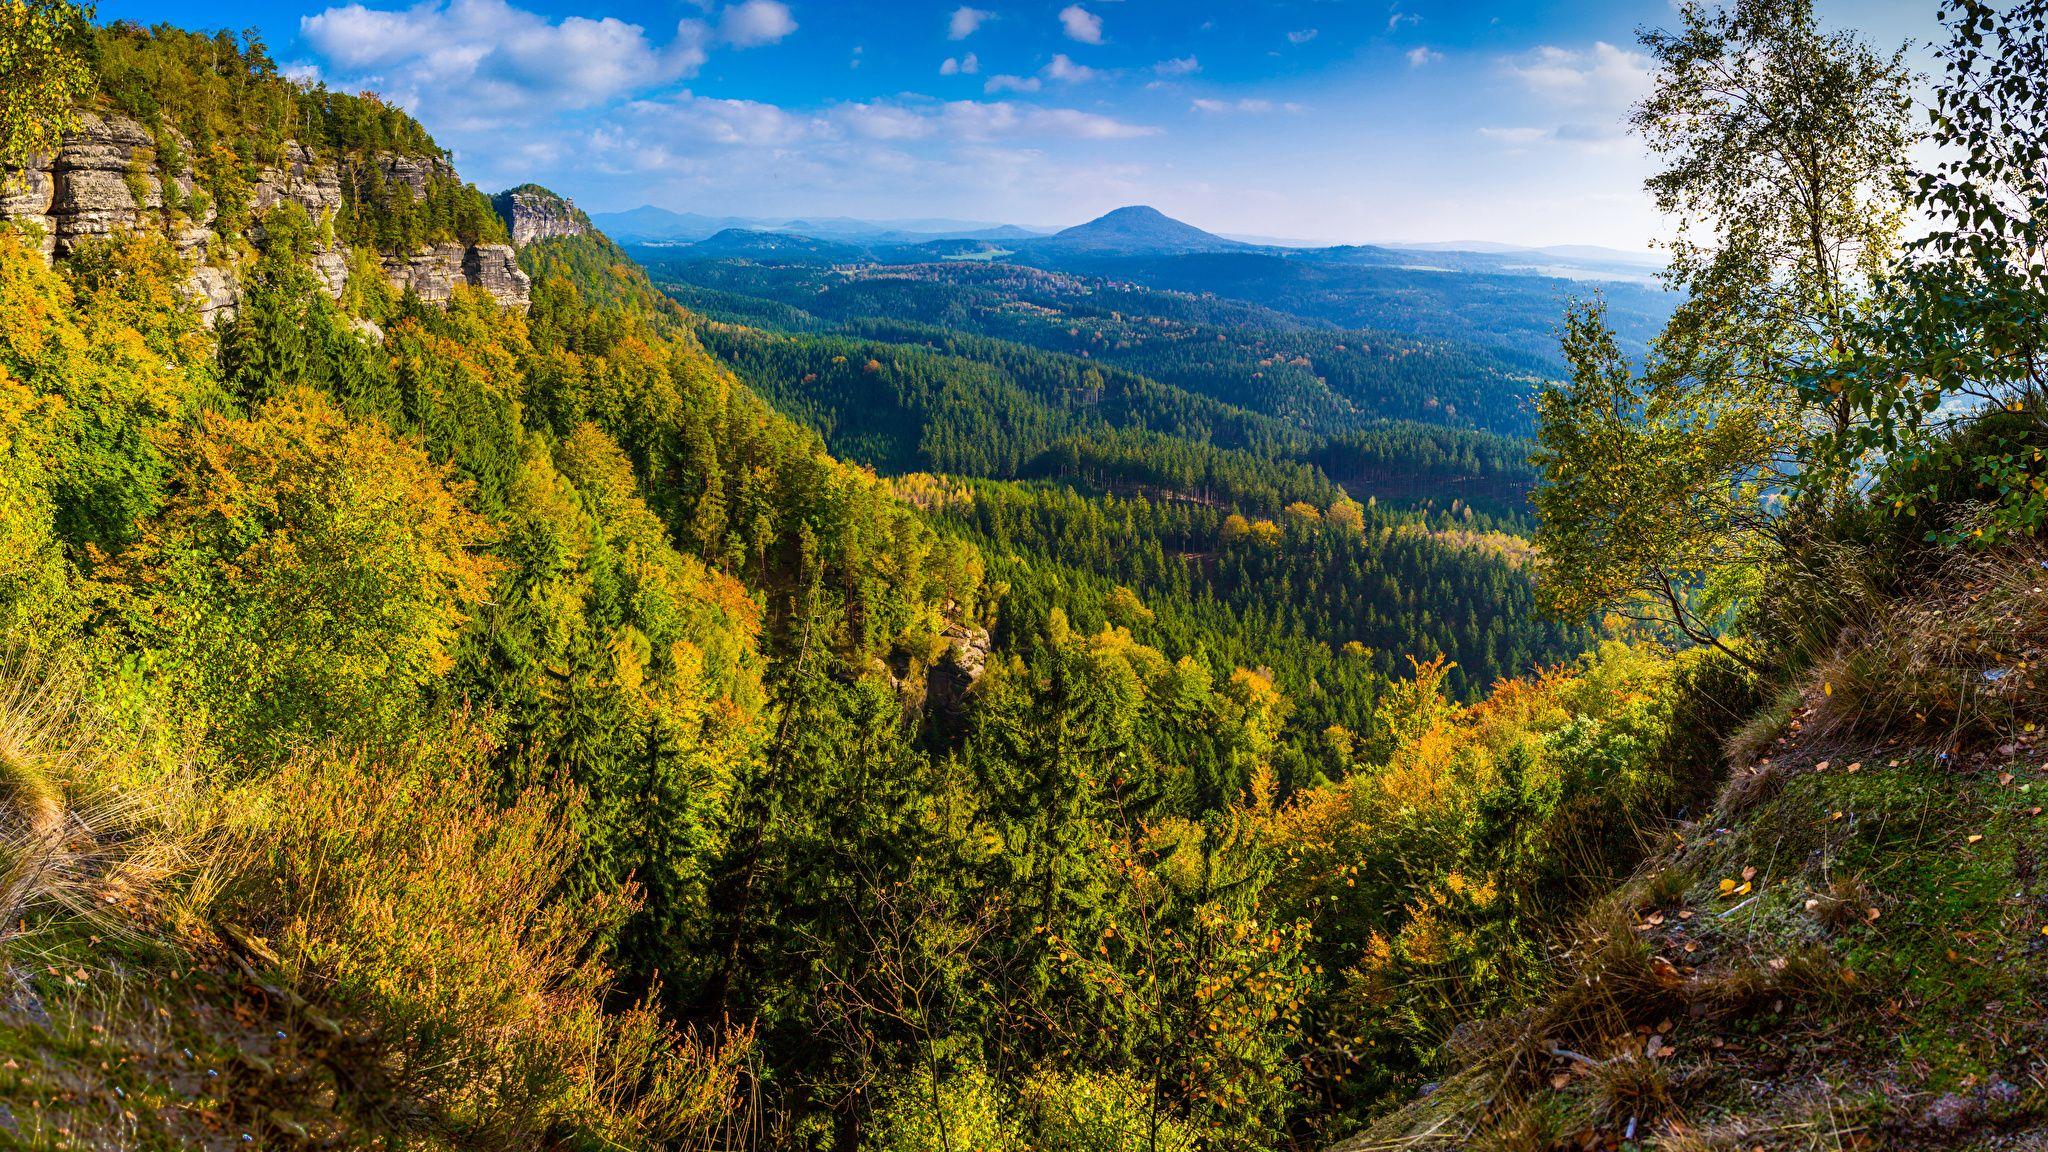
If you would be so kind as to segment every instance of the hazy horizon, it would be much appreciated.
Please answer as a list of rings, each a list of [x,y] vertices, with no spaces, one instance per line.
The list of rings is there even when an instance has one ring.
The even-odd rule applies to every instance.
[[[209,25],[259,29],[287,72],[344,89],[376,90],[418,116],[481,188],[540,182],[598,213],[642,207],[748,218],[944,218],[1054,228],[1140,203],[1219,234],[1340,243],[1486,242],[1534,247],[1579,244],[1643,253],[1663,228],[1640,185],[1650,163],[1623,121],[1649,76],[1634,31],[1675,18],[1670,0],[1606,0],[1580,5],[1363,4],[1286,0],[1244,5],[1113,0],[947,3],[823,3],[816,0],[516,0],[277,5],[231,0],[208,9]],[[1821,14],[1888,45],[1938,34],[1933,0],[1834,1]],[[190,9],[153,0],[104,3],[100,18],[192,22]]]

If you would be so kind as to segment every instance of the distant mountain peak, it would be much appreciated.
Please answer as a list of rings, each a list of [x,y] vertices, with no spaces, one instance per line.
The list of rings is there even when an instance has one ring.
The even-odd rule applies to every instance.
[[[1161,222],[1186,227],[1191,227],[1174,220],[1150,205],[1130,205],[1115,209],[1097,218],[1093,223],[1097,224],[1114,221],[1136,223],[1140,222],[1149,223]]]
[[[1056,248],[1117,254],[1206,252],[1246,249],[1247,245],[1226,239],[1170,217],[1150,206],[1135,205],[1118,208],[1086,223],[1063,230],[1044,242]]]

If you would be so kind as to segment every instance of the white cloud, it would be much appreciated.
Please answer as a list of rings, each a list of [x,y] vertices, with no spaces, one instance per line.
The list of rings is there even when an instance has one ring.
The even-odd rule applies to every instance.
[[[959,58],[948,58],[942,62],[939,70],[941,75],[950,76],[958,74],[973,75],[979,72],[979,62],[976,53],[967,53]]]
[[[1156,134],[1159,129],[1073,109],[1045,108],[1002,101],[933,101],[912,97],[837,104],[807,114],[756,101],[705,98],[685,92],[672,97],[631,103],[622,109],[617,131],[604,141],[620,155],[642,147],[649,151],[649,166],[660,167],[671,156],[710,144],[758,152],[781,150],[820,150],[820,156],[861,141],[891,143],[915,141],[955,142],[1034,137],[1086,140],[1128,139]]]
[[[795,146],[816,133],[816,123],[805,117],[793,114],[776,105],[756,101],[700,97],[684,91],[673,97],[629,103],[618,120],[623,131],[650,149],[650,165],[660,166],[664,156],[678,146],[722,145],[759,150]]]
[[[1043,70],[1043,74],[1047,79],[1068,83],[1082,82],[1095,78],[1098,74],[1095,69],[1076,63],[1064,54],[1057,54]]]
[[[1228,101],[1209,98],[1197,98],[1191,102],[1191,110],[1207,114],[1236,113],[1260,114],[1282,111],[1295,114],[1303,111],[1302,105],[1294,102],[1276,102],[1264,99],[1250,98]]]
[[[1390,13],[1387,26],[1388,31],[1396,31],[1402,26],[1408,24],[1419,24],[1423,18],[1417,14],[1403,12],[1396,6]]]
[[[984,92],[992,94],[1006,91],[1021,92],[1034,92],[1042,89],[1042,83],[1037,77],[1023,77],[1007,74],[1001,74],[990,77],[984,84]]]
[[[1418,68],[1442,61],[1443,57],[1441,53],[1424,46],[1419,46],[1406,53],[1406,58],[1410,66]]]
[[[1504,63],[1506,73],[1533,94],[1559,104],[1600,106],[1618,109],[1632,103],[1648,89],[1653,66],[1647,56],[1598,41],[1590,49],[1569,49],[1546,45]]]
[[[1030,93],[1042,90],[1046,80],[1062,83],[1077,83],[1092,80],[1101,75],[1098,70],[1079,63],[1064,54],[1057,54],[1034,76],[1022,76],[1010,74],[1001,74],[990,77],[984,84],[984,92],[991,94],[1006,92]],[[963,65],[959,70],[968,71]]]
[[[962,5],[952,13],[948,22],[948,35],[951,40],[962,40],[974,34],[985,21],[995,18],[993,12]]]
[[[1299,46],[1307,43],[1319,37],[1319,28],[1308,28],[1289,32],[1285,36],[1291,44]]]
[[[1565,146],[1582,153],[1602,154],[1625,153],[1632,147],[1626,133],[1619,124],[1568,122],[1552,127],[1527,126],[1509,127],[1483,127],[1477,130],[1480,136],[1516,150],[1540,144]]]
[[[944,105],[939,118],[944,129],[967,139],[983,139],[1013,136],[1040,136],[1084,140],[1128,139],[1156,135],[1160,130],[1150,126],[1133,124],[1106,116],[1072,109],[1044,108],[1007,102],[978,102],[962,101]]]
[[[725,11],[720,22],[720,35],[726,42],[742,48],[759,46],[779,42],[798,28],[787,5],[777,0],[744,0]]]
[[[1546,126],[1481,129],[1481,136],[1518,149],[1540,144],[1568,147],[1582,153],[1617,153],[1629,150],[1624,125],[1627,109],[1649,89],[1653,68],[1647,56],[1598,41],[1586,49],[1570,49],[1547,44],[1501,62],[1503,73],[1530,97],[1535,107],[1549,106],[1560,121]]]
[[[1196,55],[1160,61],[1153,66],[1153,71],[1163,77],[1174,77],[1187,76],[1200,72],[1201,67]]]
[[[374,86],[414,112],[434,114],[442,127],[505,123],[538,109],[586,108],[693,75],[705,61],[709,30],[699,21],[683,20],[667,44],[656,44],[641,27],[613,18],[566,17],[557,22],[498,0],[432,0],[401,11],[372,10],[354,3],[301,18],[300,37],[323,62],[322,75],[339,87]]]
[[[1059,17],[1064,33],[1068,38],[1082,43],[1098,45],[1103,42],[1101,18],[1076,4],[1071,4],[1060,11]]]

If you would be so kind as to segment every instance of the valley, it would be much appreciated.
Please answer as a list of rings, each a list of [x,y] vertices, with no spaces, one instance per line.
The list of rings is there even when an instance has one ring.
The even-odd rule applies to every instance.
[[[228,32],[27,0],[0,6],[0,1062],[0,1147],[49,1152],[209,1149],[617,1152],[1820,1152],[2048,1147],[2048,682],[2048,410],[2040,129],[2048,120],[2048,1],[1917,15],[1940,75],[1802,0],[1686,4],[1631,32],[1606,11],[1517,10],[1475,32],[1458,13],[1318,4],[953,8],[741,0],[570,15],[501,2],[333,6]],[[1373,203],[1393,233],[1539,236],[1544,242],[1307,243]],[[1614,241],[1631,206],[1671,221],[1651,258],[1549,234]],[[1207,203],[1228,236],[1142,204]],[[1396,170],[1415,144],[1474,154]],[[1588,182],[1644,169],[1641,195]]]

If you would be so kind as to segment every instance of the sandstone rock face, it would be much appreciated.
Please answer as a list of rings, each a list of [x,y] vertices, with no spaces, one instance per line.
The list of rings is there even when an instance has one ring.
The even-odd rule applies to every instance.
[[[13,174],[0,184],[0,219],[32,219],[40,226],[42,251],[46,259],[54,258],[56,239],[49,213],[53,201],[55,185],[52,175],[46,168],[36,167]]]
[[[233,318],[239,293],[239,281],[232,271],[212,265],[202,264],[194,267],[186,288],[199,309],[203,322],[210,326]]]
[[[445,303],[451,299],[455,285],[464,281],[465,248],[453,242],[433,245],[414,253],[384,256],[380,261],[385,277],[401,292],[411,290],[428,303]]]
[[[525,308],[530,304],[530,278],[517,264],[513,247],[502,244],[483,244],[471,247],[465,252],[462,267],[464,278],[471,284],[488,292],[504,305]]]
[[[434,177],[454,178],[456,174],[452,166],[440,158],[402,156],[393,154],[382,154],[373,159],[386,184],[403,184],[409,187],[416,202],[427,199],[430,179]]]
[[[0,183],[0,220],[28,220],[40,226],[45,258],[63,257],[80,243],[126,230],[171,227],[171,238],[194,267],[186,288],[208,324],[232,317],[240,285],[239,267],[248,247],[214,230],[217,215],[210,203],[195,200],[196,185],[188,162],[166,177],[158,172],[157,142],[141,124],[124,117],[82,113],[57,150]],[[419,253],[384,258],[385,271],[399,287],[413,286],[425,300],[446,302],[459,282],[485,289],[507,306],[527,307],[530,287],[507,246],[443,244]],[[259,217],[284,203],[297,203],[316,224],[333,218],[343,205],[340,170],[298,143],[289,143],[279,164],[259,171],[252,188],[252,215]],[[372,160],[387,182],[404,184],[424,199],[431,177],[454,177],[454,169],[440,158],[384,155]],[[313,270],[326,291],[338,300],[347,285],[348,251],[335,244],[313,254]],[[191,154],[183,139],[171,133],[179,155]],[[178,212],[165,212],[166,191]]]
[[[468,247],[454,243],[442,243],[408,254],[385,256],[380,262],[386,278],[401,291],[410,289],[428,303],[447,303],[458,284],[482,288],[507,306],[525,307],[530,301],[530,278],[517,266],[512,247],[501,244],[487,244]]]
[[[339,211],[342,201],[341,183],[338,170],[332,164],[320,164],[303,145],[291,141],[285,147],[285,157],[280,165],[265,169],[260,173],[253,189],[252,202],[253,212],[258,216],[287,201],[298,202],[315,222],[325,214]]]
[[[338,244],[313,253],[311,262],[313,271],[330,297],[339,301],[347,285],[348,277],[348,249]]]
[[[494,206],[505,221],[514,247],[521,247],[538,240],[582,235],[592,230],[589,220],[570,200],[541,190],[523,188],[500,193],[492,198]]]

